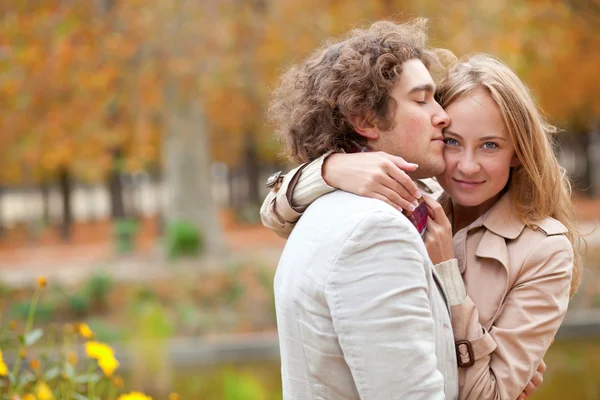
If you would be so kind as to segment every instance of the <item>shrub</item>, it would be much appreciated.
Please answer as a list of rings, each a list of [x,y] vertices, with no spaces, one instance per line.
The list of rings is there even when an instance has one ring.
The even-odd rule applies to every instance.
[[[33,318],[41,321],[46,322],[50,321],[53,317],[57,309],[56,302],[46,302],[48,303],[40,304],[34,308],[33,313]],[[13,304],[11,307],[9,313],[13,318],[18,319],[26,319],[30,313],[31,305],[29,301],[23,301]]]
[[[67,302],[69,310],[75,317],[80,318],[85,316],[89,313],[90,307],[90,302],[88,298],[84,293],[80,292],[67,296]]]
[[[181,256],[195,256],[200,254],[204,249],[204,242],[197,228],[192,224],[186,221],[176,221],[169,224],[166,234],[166,252],[169,259],[174,259]]]
[[[95,306],[105,307],[107,303],[108,296],[110,292],[114,286],[114,279],[109,275],[105,273],[99,272],[95,272],[92,276],[87,283],[85,290],[91,301]]]
[[[115,235],[116,249],[119,254],[127,254],[133,252],[135,249],[135,239],[138,229],[138,224],[136,220],[130,219],[120,219],[114,222],[115,229],[114,233]]]

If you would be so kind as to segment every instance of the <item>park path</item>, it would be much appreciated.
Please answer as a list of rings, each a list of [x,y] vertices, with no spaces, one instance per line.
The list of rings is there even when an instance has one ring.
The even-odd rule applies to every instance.
[[[110,234],[112,226],[109,221],[80,224],[75,227],[73,240],[67,243],[60,241],[53,232],[42,234],[37,244],[29,244],[22,234],[13,233],[5,236],[0,242],[0,280],[3,284],[19,286],[31,284],[40,274],[66,283],[76,283],[85,279],[98,269],[113,275],[118,279],[129,280],[151,279],[173,273],[172,265],[166,262],[157,233],[156,220],[147,219],[143,221],[136,254],[126,256],[116,256]],[[222,222],[227,250],[226,254],[216,257],[208,256],[192,260],[183,260],[176,263],[178,270],[198,270],[215,268],[227,262],[238,260],[252,260],[275,266],[286,241],[259,225],[238,225],[223,217]],[[582,218],[581,227],[583,232],[590,233],[585,237],[589,248],[600,248],[600,199],[577,202],[578,217]]]

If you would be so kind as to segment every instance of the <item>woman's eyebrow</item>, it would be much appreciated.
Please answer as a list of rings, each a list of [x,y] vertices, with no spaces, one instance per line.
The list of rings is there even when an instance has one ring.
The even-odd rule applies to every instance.
[[[498,140],[509,141],[505,138],[500,136],[491,135],[490,135],[479,138],[480,141],[494,140]],[[446,128],[443,131],[444,134],[448,134],[462,139],[462,136],[457,133]]]

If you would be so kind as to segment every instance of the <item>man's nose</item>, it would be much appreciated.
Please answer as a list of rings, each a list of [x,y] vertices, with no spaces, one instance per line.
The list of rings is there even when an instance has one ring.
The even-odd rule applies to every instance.
[[[438,112],[433,116],[432,121],[433,125],[438,128],[442,129],[450,125],[450,118],[449,116],[441,106],[440,106]]]

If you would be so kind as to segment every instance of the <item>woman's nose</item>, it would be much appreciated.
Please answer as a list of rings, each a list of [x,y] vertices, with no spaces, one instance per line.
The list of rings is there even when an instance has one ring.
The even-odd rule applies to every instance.
[[[478,173],[480,169],[480,164],[472,157],[468,156],[460,160],[458,164],[458,168],[461,173],[465,175],[472,175]]]

